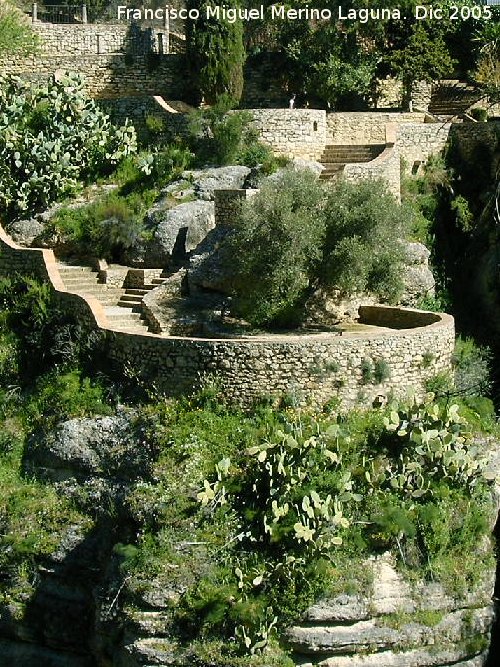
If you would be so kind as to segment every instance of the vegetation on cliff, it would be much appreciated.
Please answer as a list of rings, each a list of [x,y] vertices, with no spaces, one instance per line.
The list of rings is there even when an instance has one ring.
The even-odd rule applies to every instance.
[[[421,577],[441,581],[451,595],[459,598],[478,582],[478,576],[493,557],[487,538],[492,521],[490,492],[482,475],[481,449],[463,415],[475,423],[474,429],[498,433],[490,403],[463,401],[390,406],[386,409],[339,414],[332,404],[322,411],[296,407],[292,394],[278,408],[264,398],[248,413],[226,403],[216,387],[207,387],[197,395],[175,401],[162,398],[133,378],[111,378],[106,363],[100,365],[99,340],[89,337],[55,309],[48,290],[31,280],[2,281],[1,360],[1,439],[0,468],[3,481],[0,503],[3,602],[21,619],[36,592],[39,575],[68,533],[86,536],[104,516],[113,529],[115,544],[112,557],[115,623],[128,622],[150,593],[163,589],[168,599],[162,621],[177,655],[206,664],[288,664],[275,638],[319,596],[371,585],[362,575],[364,558],[390,549],[409,581]],[[96,507],[92,479],[57,485],[47,480],[48,459],[43,470],[31,465],[32,454],[44,455],[36,442],[51,434],[61,419],[115,413],[117,401],[135,406],[131,418],[144,461],[139,473],[127,478],[126,467],[106,469],[105,474],[123,484]],[[122,445],[116,441],[107,455],[111,463]]]

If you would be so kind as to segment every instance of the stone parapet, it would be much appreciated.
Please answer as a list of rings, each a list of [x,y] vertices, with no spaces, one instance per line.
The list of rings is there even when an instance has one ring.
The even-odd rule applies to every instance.
[[[259,133],[260,139],[271,147],[277,154],[289,157],[295,157],[313,160],[318,160],[323,152],[326,142],[326,112],[322,110],[308,109],[251,109],[252,125]]]

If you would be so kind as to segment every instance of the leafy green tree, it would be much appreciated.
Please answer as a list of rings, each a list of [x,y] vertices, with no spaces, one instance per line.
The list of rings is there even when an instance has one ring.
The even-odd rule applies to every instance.
[[[12,53],[26,53],[35,50],[37,42],[36,38],[30,26],[29,19],[16,6],[5,0],[0,0],[0,57]]]
[[[191,74],[191,79],[194,89],[193,93],[196,103],[203,101],[209,104],[215,104],[222,95],[231,100],[231,106],[236,106],[239,102],[243,89],[243,68],[245,60],[245,52],[243,42],[243,24],[239,19],[232,22],[214,17],[206,18],[206,7],[215,8],[219,5],[213,0],[188,0],[186,7],[200,10],[200,18],[196,20],[188,20],[186,24],[186,37],[187,59]],[[229,0],[224,6],[234,10],[239,6],[237,0]]]
[[[368,181],[359,183],[342,182],[324,187],[314,175],[306,171],[285,170],[246,204],[229,244],[231,260],[235,263],[233,310],[253,324],[259,326],[291,326],[299,324],[304,314],[304,305],[314,290],[321,286],[338,289],[346,295],[358,292],[371,292],[384,301],[395,302],[402,291],[401,271],[403,259],[401,239],[405,237],[410,216],[409,209],[399,206],[381,182]]]
[[[438,36],[433,38],[422,26],[417,24],[406,46],[395,51],[391,57],[393,67],[396,73],[402,79],[406,99],[410,98],[413,83],[422,80],[431,82],[449,75],[453,70],[455,62],[451,57],[443,39]]]
[[[475,39],[479,47],[479,55],[476,69],[474,73],[474,78],[489,99],[490,103],[495,104],[500,98],[500,14],[496,13],[496,20],[485,24],[477,34]]]
[[[325,236],[323,244],[323,259],[316,277],[318,283],[337,288],[346,294],[357,292],[371,292],[386,302],[395,302],[400,295],[403,287],[401,273],[403,254],[401,239],[407,235],[412,215],[409,208],[398,205],[382,181],[366,181],[356,183],[340,182],[330,190],[325,211]]]
[[[230,241],[230,255],[236,263],[234,282],[235,310],[255,325],[272,325],[295,324],[300,320],[300,300],[309,284],[309,277],[321,259],[321,240],[324,234],[324,222],[322,212],[326,195],[315,175],[309,172],[286,170],[277,181],[264,185],[258,194],[248,201],[234,234]]]

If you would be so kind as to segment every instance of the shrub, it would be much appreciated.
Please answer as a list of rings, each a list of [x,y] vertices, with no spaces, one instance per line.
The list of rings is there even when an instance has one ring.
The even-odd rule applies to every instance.
[[[471,396],[487,395],[491,389],[492,385],[490,374],[490,367],[492,356],[491,351],[486,347],[480,347],[476,345],[473,339],[457,337],[455,348],[452,360],[455,371],[455,390],[458,395]]]
[[[408,232],[410,219],[406,209],[399,206],[392,196],[387,192],[383,183],[378,181],[364,181],[356,184],[341,181],[330,191],[324,213],[326,224],[325,237],[323,247],[323,259],[318,275],[318,280],[324,284],[337,287],[347,294],[359,291],[368,291],[389,302],[395,302],[402,291],[401,268],[403,257],[403,251],[400,241]]]
[[[0,57],[9,53],[29,53],[35,51],[37,46],[37,39],[25,14],[13,4],[7,1],[0,3]]]
[[[46,207],[49,203],[74,190],[80,180],[90,179],[105,171],[135,150],[136,142],[135,129],[130,125],[114,128],[107,117],[83,92],[83,78],[77,74],[68,74],[51,78],[48,83],[35,86],[16,78],[2,78],[0,85],[0,210],[12,217],[28,210]]]
[[[276,181],[263,187],[260,193],[247,202],[229,245],[232,258],[238,258],[234,273],[234,311],[256,326],[294,326],[303,319],[304,304],[309,294],[319,286],[339,289],[346,295],[358,292],[372,292],[384,301],[395,302],[402,289],[401,269],[403,258],[403,249],[400,240],[405,234],[408,220],[407,214],[385,190],[380,182],[343,183],[325,188],[310,172],[288,169]]]
[[[255,325],[293,325],[300,321],[300,301],[309,284],[309,280],[321,258],[321,242],[324,226],[322,213],[325,197],[325,192],[312,172],[288,170],[280,176],[278,182],[264,185],[259,193],[247,202],[234,234],[229,242],[230,254],[233,263],[236,258],[236,273],[234,279],[235,311]]]

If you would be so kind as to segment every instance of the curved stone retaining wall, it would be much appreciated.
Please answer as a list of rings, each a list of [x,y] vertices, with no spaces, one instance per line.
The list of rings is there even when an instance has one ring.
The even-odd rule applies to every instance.
[[[19,248],[0,227],[0,273],[6,275],[16,272],[33,274],[52,285],[62,308],[73,314],[90,328],[102,330],[106,338],[109,358],[121,366],[126,366],[143,379],[168,395],[176,395],[196,389],[205,381],[216,381],[231,400],[245,404],[264,394],[277,396],[287,394],[298,402],[323,403],[335,397],[345,406],[367,402],[379,396],[405,396],[410,393],[422,395],[424,381],[437,372],[450,370],[454,339],[454,324],[452,316],[378,306],[362,309],[361,320],[414,328],[387,328],[359,333],[324,333],[304,335],[272,335],[257,337],[213,339],[162,336],[154,334],[137,334],[111,329],[101,305],[94,297],[84,297],[66,292],[60,277],[52,251]]]

